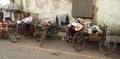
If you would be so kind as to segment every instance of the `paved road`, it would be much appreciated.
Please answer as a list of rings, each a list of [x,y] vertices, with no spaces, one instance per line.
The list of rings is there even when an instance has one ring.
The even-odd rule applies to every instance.
[[[61,40],[63,38],[59,38],[56,40],[47,40],[43,46],[41,47],[43,48],[39,47],[39,43],[35,40],[31,38],[24,37],[24,39],[23,39],[19,42],[14,44],[12,43],[8,40],[0,39],[0,59],[120,59],[120,44],[117,45],[117,49],[116,49],[115,53],[112,54],[108,56],[106,56],[100,53],[98,49],[98,45],[97,42],[92,42],[86,43],[85,48],[83,51],[79,52],[75,51],[75,49],[73,48],[71,43],[66,43],[65,41]]]

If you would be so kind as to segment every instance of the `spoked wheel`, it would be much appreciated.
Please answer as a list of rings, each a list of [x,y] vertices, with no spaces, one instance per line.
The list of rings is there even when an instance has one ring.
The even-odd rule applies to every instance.
[[[85,43],[85,41],[82,34],[79,32],[77,32],[73,37],[73,46],[76,50],[77,51],[82,51]]]
[[[54,32],[51,32],[51,39],[53,40],[57,39],[58,35],[58,34],[57,30],[54,30]]]
[[[22,36],[20,32],[15,29],[10,29],[9,34],[10,34],[9,37],[10,37],[9,40],[14,43],[19,42],[22,38]]]
[[[40,37],[41,37],[40,40],[40,46],[41,48],[44,43],[46,39],[45,36],[46,38],[46,31],[43,31]]]
[[[116,43],[114,39],[112,39],[108,36],[105,37],[105,38],[101,40],[99,44],[99,48],[101,53],[107,55],[113,53],[116,47]]]

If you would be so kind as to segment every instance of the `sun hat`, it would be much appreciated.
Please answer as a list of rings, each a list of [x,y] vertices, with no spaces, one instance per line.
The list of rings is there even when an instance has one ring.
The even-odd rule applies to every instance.
[[[76,23],[75,27],[75,31],[78,31],[82,29],[83,27],[84,26],[79,23]]]

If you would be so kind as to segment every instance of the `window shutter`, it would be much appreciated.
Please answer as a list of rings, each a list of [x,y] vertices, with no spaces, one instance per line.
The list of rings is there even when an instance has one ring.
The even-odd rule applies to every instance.
[[[88,18],[93,18],[93,0],[72,0],[72,16],[75,17]]]

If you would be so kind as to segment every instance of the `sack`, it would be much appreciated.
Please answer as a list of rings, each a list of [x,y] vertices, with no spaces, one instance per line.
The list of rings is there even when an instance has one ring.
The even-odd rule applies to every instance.
[[[95,28],[97,27],[92,27],[92,33],[97,33],[99,31]]]

